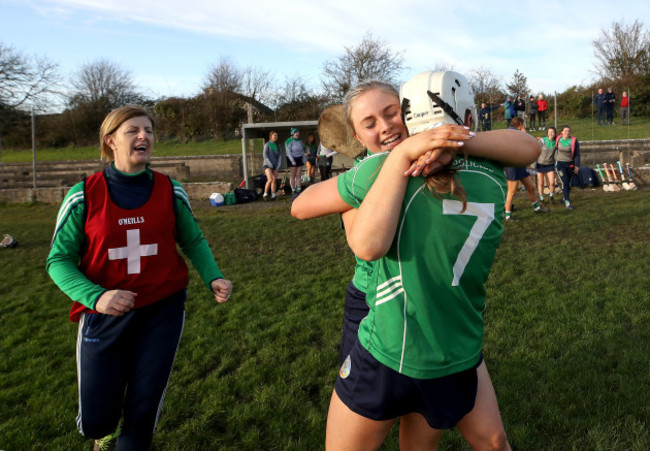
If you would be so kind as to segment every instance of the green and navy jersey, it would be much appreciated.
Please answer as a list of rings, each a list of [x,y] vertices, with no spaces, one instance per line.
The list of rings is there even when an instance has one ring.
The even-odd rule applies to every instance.
[[[545,137],[540,140],[541,152],[536,163],[544,165],[554,164],[555,160],[555,147],[556,145],[555,140],[550,139],[547,137]]]
[[[460,180],[467,193],[467,209],[462,211],[462,201],[447,194],[436,198],[428,189],[424,177],[411,178],[408,183],[394,240],[387,254],[375,262],[367,293],[370,312],[360,325],[359,342],[381,363],[407,376],[422,379],[436,378],[462,371],[475,365],[480,358],[483,333],[483,312],[485,308],[485,285],[503,230],[503,214],[507,184],[500,164],[487,160],[470,158],[456,160]],[[360,205],[379,172],[388,153],[381,153],[368,158],[339,178],[339,191],[346,202],[355,208]]]
[[[92,282],[79,270],[85,240],[84,227],[86,206],[84,188],[84,182],[79,182],[69,190],[62,203],[58,214],[50,251],[46,261],[46,268],[50,276],[60,289],[73,300],[93,310],[97,300],[107,289]],[[212,280],[223,277],[210,248],[192,213],[188,195],[179,182],[172,180],[176,216],[177,242],[196,268],[208,289]],[[135,175],[118,174],[112,165],[105,172],[120,180],[137,179],[153,172],[149,169]]]
[[[560,137],[557,142],[557,155],[556,157],[558,161],[567,162],[575,161],[574,160],[571,143],[571,138],[567,139]]]

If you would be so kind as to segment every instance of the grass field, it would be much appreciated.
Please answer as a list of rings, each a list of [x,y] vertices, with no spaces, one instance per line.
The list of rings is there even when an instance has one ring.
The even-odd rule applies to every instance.
[[[489,280],[484,353],[499,398],[503,419],[514,450],[647,450],[650,445],[650,393],[647,386],[650,369],[650,255],[648,232],[650,221],[650,190],[606,193],[599,189],[573,192],[574,212],[553,204],[548,215],[535,215],[519,193],[516,200],[519,222],[508,224]],[[217,208],[194,204],[196,215],[224,273],[234,281],[235,291],[229,303],[217,306],[192,269],[186,325],[153,448],[159,450],[322,450],[327,408],[336,374],[345,288],[352,275],[353,259],[335,216],[304,222],[290,218],[288,200],[271,203],[256,203]],[[19,241],[17,249],[0,249],[0,346],[0,450],[46,449],[77,450],[92,448],[76,431],[74,421],[77,411],[74,351],[77,327],[66,319],[70,302],[52,283],[43,269],[58,207],[39,205],[0,205],[0,233],[12,233]],[[455,430],[445,434],[440,449],[469,449]],[[397,450],[397,436],[394,429],[383,449]]]
[[[590,119],[566,119],[558,120],[558,127],[567,124],[571,125],[573,134],[581,141],[597,140],[636,139],[650,138],[650,117],[633,117],[630,126],[620,126],[600,127]],[[180,143],[176,141],[162,141],[155,144],[154,156],[180,156],[241,154],[241,140],[224,141],[206,140],[198,142]],[[37,161],[75,160],[80,159],[94,159],[99,158],[99,146],[83,147],[51,148],[41,149],[37,147]],[[27,150],[3,149],[0,153],[0,162],[31,162],[33,157],[31,149]],[[494,129],[506,128],[506,121],[494,121],[493,125]],[[263,147],[262,140],[256,140],[255,148],[259,153]],[[531,131],[532,136],[547,136],[545,131]],[[552,116],[547,122],[548,127],[555,124]]]

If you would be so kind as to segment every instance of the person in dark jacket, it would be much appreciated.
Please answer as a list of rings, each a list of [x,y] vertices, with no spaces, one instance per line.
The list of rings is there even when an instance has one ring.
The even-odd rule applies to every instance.
[[[485,103],[481,103],[481,108],[479,111],[479,118],[481,127],[481,131],[488,131],[492,130],[492,125],[491,112],[497,109],[502,105],[488,106],[487,107]]]
[[[514,102],[514,108],[516,116],[517,117],[523,120],[525,127],[526,113],[526,104],[525,100],[521,98],[521,95],[517,95],[516,99]]]
[[[535,126],[536,118],[538,110],[538,106],[537,102],[533,96],[531,95],[529,99],[528,106],[528,113],[530,118],[529,127],[528,127],[531,131],[535,131]]]
[[[614,107],[616,103],[616,95],[613,91],[611,87],[609,87],[604,100],[606,108],[606,119],[608,125],[613,125]]]

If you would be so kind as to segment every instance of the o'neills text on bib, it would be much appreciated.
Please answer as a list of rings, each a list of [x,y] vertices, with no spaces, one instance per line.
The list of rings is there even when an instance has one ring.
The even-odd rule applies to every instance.
[[[165,298],[185,288],[188,282],[188,269],[176,246],[176,218],[173,206],[173,189],[170,178],[154,171],[153,189],[149,199],[142,207],[129,210],[118,207],[110,198],[104,174],[99,172],[86,179],[84,186],[86,204],[85,243],[79,268],[88,279],[108,290],[120,289],[136,292],[135,308],[143,307]],[[75,301],[70,314],[71,321],[78,321],[81,312],[93,312]]]

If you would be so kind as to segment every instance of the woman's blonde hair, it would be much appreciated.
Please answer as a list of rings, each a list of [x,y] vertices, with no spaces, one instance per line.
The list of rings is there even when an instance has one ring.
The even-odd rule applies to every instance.
[[[105,141],[105,137],[112,134],[116,130],[126,121],[135,117],[140,117],[144,116],[148,118],[154,128],[154,120],[150,114],[142,107],[137,105],[129,106],[120,107],[111,111],[105,118],[101,125],[99,133],[100,146],[101,150],[101,155],[108,163],[114,159],[113,151]]]
[[[453,159],[449,164],[430,175],[426,177],[426,182],[429,189],[434,195],[438,196],[446,193],[450,193],[460,198],[463,204],[462,212],[466,209],[467,195],[457,175],[457,170],[453,166]],[[344,97],[344,107],[346,122],[350,132],[355,136],[354,124],[352,123],[351,114],[352,106],[360,96],[374,89],[378,89],[388,93],[394,95],[399,99],[399,93],[395,87],[389,83],[378,80],[370,80],[359,83],[356,87],[349,90]]]

